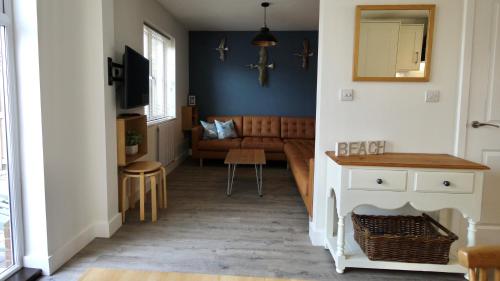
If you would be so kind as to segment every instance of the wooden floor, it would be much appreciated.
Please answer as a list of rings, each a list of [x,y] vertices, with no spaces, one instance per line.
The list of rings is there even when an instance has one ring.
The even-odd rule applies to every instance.
[[[269,278],[247,277],[236,276],[214,275],[201,274],[183,273],[162,272],[148,271],[134,271],[128,270],[106,269],[94,268],[88,270],[81,279],[81,281],[135,281],[139,280],[156,281],[303,281],[296,279],[283,279]]]
[[[335,273],[334,264],[329,252],[320,247],[312,247],[308,236],[308,217],[291,175],[284,165],[267,165],[264,169],[264,197],[260,198],[257,193],[254,167],[238,167],[232,197],[225,197],[227,169],[220,161],[206,163],[205,168],[200,168],[193,162],[188,160],[168,177],[169,188],[168,211],[160,211],[157,224],[138,222],[137,209],[127,215],[127,223],[110,239],[96,239],[73,258],[52,277],[45,277],[41,280],[78,280],[87,269],[95,267],[150,271],[195,273],[260,277],[291,278],[311,280],[364,280],[391,281],[464,280],[461,275],[353,269],[348,269],[342,276]],[[145,219],[150,220],[150,211]]]

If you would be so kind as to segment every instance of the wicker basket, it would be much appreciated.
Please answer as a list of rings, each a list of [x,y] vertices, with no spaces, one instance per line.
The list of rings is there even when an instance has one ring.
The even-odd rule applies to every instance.
[[[449,260],[449,253],[451,244],[458,239],[458,237],[426,214],[419,216],[380,216],[358,215],[353,213],[352,217],[355,239],[370,260],[389,261],[412,263],[448,264]],[[446,235],[440,233],[437,228],[443,231]]]

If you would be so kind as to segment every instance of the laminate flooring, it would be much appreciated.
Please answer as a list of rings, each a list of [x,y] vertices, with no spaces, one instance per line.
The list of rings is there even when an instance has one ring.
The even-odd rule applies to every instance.
[[[308,234],[308,216],[291,174],[283,164],[269,164],[264,169],[264,196],[259,198],[257,191],[254,166],[237,167],[232,196],[228,198],[225,194],[227,179],[227,167],[220,161],[208,161],[202,169],[194,161],[188,160],[168,176],[168,209],[159,211],[158,223],[150,223],[150,209],[147,208],[146,222],[138,222],[138,207],[128,212],[126,223],[109,239],[96,239],[84,248],[52,276],[40,280],[77,280],[88,269],[94,267],[152,271],[193,273],[316,280],[357,280],[390,281],[464,280],[462,275],[379,270],[347,269],[343,275],[336,274],[332,256],[324,248],[311,246]]]

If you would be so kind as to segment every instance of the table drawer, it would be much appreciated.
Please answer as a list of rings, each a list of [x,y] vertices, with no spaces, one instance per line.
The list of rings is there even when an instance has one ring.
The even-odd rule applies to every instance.
[[[387,170],[365,169],[349,169],[348,189],[355,190],[362,190],[385,191],[405,191],[407,182],[407,171],[395,170]]]
[[[414,190],[418,192],[426,192],[449,193],[473,193],[474,185],[474,173],[468,172],[438,172],[416,171],[415,174],[414,186]]]

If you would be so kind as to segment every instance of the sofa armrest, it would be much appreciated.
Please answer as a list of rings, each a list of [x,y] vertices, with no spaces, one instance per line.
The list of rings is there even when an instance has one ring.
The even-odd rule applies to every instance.
[[[203,127],[202,127],[198,125],[198,126],[193,127],[191,132],[192,142],[192,156],[195,158],[199,158],[199,151],[198,146],[199,142],[202,138],[203,132]]]
[[[307,201],[309,201],[305,204],[309,205],[309,214],[312,219],[313,213],[313,207],[314,187],[314,158],[310,158],[312,159],[309,159],[309,179],[307,188],[306,193]]]

